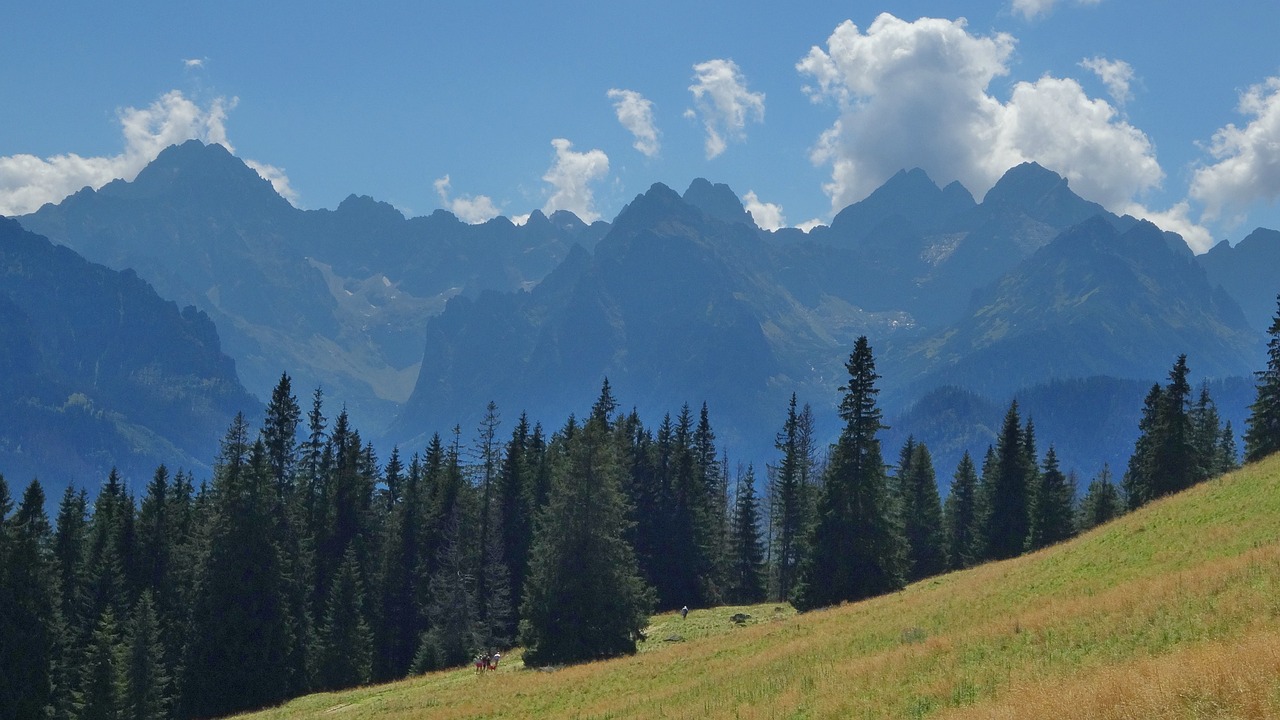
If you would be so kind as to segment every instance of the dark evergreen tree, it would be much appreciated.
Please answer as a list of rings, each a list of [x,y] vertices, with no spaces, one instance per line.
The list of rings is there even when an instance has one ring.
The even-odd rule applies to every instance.
[[[978,496],[979,492],[977,474],[971,457],[967,451],[963,455],[953,476],[950,492],[944,505],[943,521],[944,541],[949,569],[955,570],[970,567],[980,561],[982,554],[982,528]]]
[[[263,443],[249,444],[247,425],[242,414],[236,416],[223,441],[208,502],[209,515],[199,556],[182,677],[182,714],[197,717],[228,714],[281,701],[293,684],[291,657],[293,624],[288,614],[288,600],[271,517],[276,495]]]
[[[621,491],[621,465],[607,427],[598,419],[591,419],[578,431],[571,424],[558,440],[562,445],[553,469],[552,484],[546,508],[537,519],[522,610],[521,639],[526,649],[524,659],[531,666],[579,662],[633,653],[653,605],[652,593],[641,579],[633,550],[625,540],[627,507]]]
[[[1188,381],[1188,370],[1185,354],[1179,356],[1169,375],[1170,381],[1162,394],[1162,404],[1158,424],[1158,431],[1153,448],[1153,469],[1151,479],[1154,498],[1186,489],[1199,480],[1202,472],[1200,459],[1195,445],[1189,410],[1191,387]]]
[[[739,604],[749,604],[764,601],[766,591],[764,550],[760,534],[761,521],[758,502],[755,490],[755,478],[753,469],[749,466],[744,473],[740,473],[735,484],[735,498],[732,529],[730,576],[727,597],[728,602]]]
[[[267,407],[261,434],[267,453],[271,473],[282,501],[292,494],[297,460],[297,435],[301,419],[301,410],[291,388],[291,380],[286,372],[274,388],[271,399]]]
[[[331,587],[322,624],[319,629],[318,681],[322,689],[338,689],[367,683],[371,679],[373,650],[371,630],[364,615],[364,587],[354,548],[350,546],[345,553]]]
[[[901,519],[907,554],[906,581],[912,582],[941,573],[946,569],[946,557],[942,507],[931,457],[926,444],[911,442],[912,450],[906,473],[900,480]]]
[[[1116,485],[1112,482],[1110,469],[1104,465],[1102,471],[1091,481],[1081,502],[1077,518],[1077,527],[1079,532],[1083,532],[1110,521],[1124,512],[1124,504]]]
[[[162,641],[159,620],[150,590],[143,591],[124,629],[122,640],[120,704],[122,720],[165,720],[171,716],[171,676],[165,660],[165,649]]]
[[[1194,482],[1199,482],[1226,473],[1225,459],[1221,457],[1219,452],[1223,429],[1221,419],[1211,395],[1207,380],[1201,386],[1197,399],[1189,409],[1188,418],[1191,429],[1191,441],[1197,464]]]
[[[1035,550],[1049,546],[1070,538],[1074,534],[1075,522],[1073,515],[1074,489],[1060,469],[1055,450],[1051,444],[1046,454],[1042,471],[1038,475],[1036,488],[1032,496],[1031,517],[1027,542],[1027,550]]]
[[[6,519],[8,492],[0,475],[0,716],[19,720],[47,718],[53,699],[54,688],[52,674],[58,627],[55,569],[52,552],[53,535],[44,509],[45,497],[39,482],[34,480],[27,486],[15,515]]]
[[[804,556],[804,540],[810,524],[809,506],[804,479],[805,469],[812,459],[805,455],[801,442],[796,394],[792,393],[785,422],[782,430],[775,439],[775,447],[782,455],[778,465],[773,468],[770,492],[771,538],[770,550],[775,580],[775,598],[780,599],[789,598],[795,583],[801,558]]]
[[[467,562],[465,547],[460,535],[464,531],[460,523],[461,510],[455,507],[446,522],[436,570],[430,579],[428,586],[429,602],[426,609],[428,630],[421,636],[412,666],[415,673],[462,665],[474,655],[488,649],[482,648],[476,634],[478,604],[472,566]]]
[[[1139,421],[1139,436],[1135,443],[1134,451],[1129,460],[1127,469],[1122,481],[1129,508],[1135,509],[1145,504],[1154,498],[1153,476],[1155,471],[1154,449],[1161,418],[1161,409],[1164,404],[1162,387],[1158,383],[1153,385],[1145,398],[1141,417]]]
[[[1232,471],[1239,467],[1239,454],[1235,434],[1229,419],[1223,425],[1216,449],[1215,457],[1217,462],[1220,474]]]
[[[877,432],[884,427],[876,401],[878,377],[867,337],[859,337],[846,365],[850,377],[839,410],[845,426],[832,452],[823,487],[816,527],[801,569],[801,579],[793,596],[797,608],[804,611],[894,591],[902,586],[906,567],[901,528],[896,524]]]
[[[1250,406],[1250,415],[1247,421],[1244,437],[1246,462],[1255,462],[1280,450],[1280,294],[1277,298],[1277,312],[1268,330],[1269,338],[1267,345],[1267,363],[1264,369],[1256,372],[1256,399]]]
[[[75,716],[77,720],[120,720],[122,707],[121,657],[123,648],[114,609],[108,605],[98,620],[87,645],[79,685],[74,694]]]
[[[987,486],[987,511],[985,528],[986,554],[987,559],[1002,559],[1014,557],[1022,553],[1027,541],[1030,518],[1030,504],[1028,478],[1027,446],[1015,399],[1011,404],[1004,421],[996,446],[991,481]]]
[[[58,627],[55,639],[55,655],[51,676],[54,693],[52,716],[53,720],[71,720],[74,715],[74,694],[80,685],[86,637],[81,630],[88,624],[84,619],[88,606],[86,556],[88,529],[88,500],[86,492],[69,486],[65,491],[59,506],[53,546],[55,582],[58,589]]]

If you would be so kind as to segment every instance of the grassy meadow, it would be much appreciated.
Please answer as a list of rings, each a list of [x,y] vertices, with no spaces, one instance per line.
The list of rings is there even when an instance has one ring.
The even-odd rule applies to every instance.
[[[514,650],[497,671],[478,676],[470,669],[430,674],[391,684],[309,696],[248,716],[257,720],[392,720],[426,718],[1280,718],[1280,456],[1165,499],[1067,543],[1031,555],[923,581],[891,595],[801,616],[778,604],[695,610],[684,621],[675,613],[655,616],[637,656],[549,671],[525,670]],[[731,620],[736,613],[751,615],[743,623]]]

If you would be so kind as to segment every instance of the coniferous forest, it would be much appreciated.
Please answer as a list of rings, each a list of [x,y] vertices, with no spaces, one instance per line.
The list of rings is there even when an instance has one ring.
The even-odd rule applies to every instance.
[[[1187,357],[1176,358],[1166,384],[1151,387],[1132,459],[1118,483],[1106,469],[1085,486],[1059,467],[1053,445],[1011,402],[995,444],[980,458],[962,457],[943,503],[928,447],[909,438],[890,463],[877,437],[882,425],[873,350],[862,336],[845,363],[849,374],[836,405],[844,428],[831,448],[819,448],[810,406],[780,408],[775,457],[763,470],[734,464],[718,450],[709,408],[685,406],[653,427],[623,408],[606,379],[591,409],[549,430],[521,415],[509,424],[491,403],[477,428],[434,437],[422,450],[379,458],[340,409],[332,418],[319,388],[302,405],[284,374],[257,426],[239,415],[227,430],[210,479],[159,467],[144,488],[128,488],[114,471],[92,497],[86,489],[67,489],[50,523],[41,484],[33,479],[16,500],[0,477],[0,717],[62,720],[203,718],[269,705],[307,692],[352,686],[465,664],[479,653],[522,645],[528,666],[559,665],[634,653],[653,610],[788,600],[804,611],[891,592],[924,577],[1047,547],[1130,509],[1231,469],[1238,459],[1234,430],[1220,422],[1208,389],[1192,390]],[[1251,460],[1280,447],[1280,312],[1245,438]]]

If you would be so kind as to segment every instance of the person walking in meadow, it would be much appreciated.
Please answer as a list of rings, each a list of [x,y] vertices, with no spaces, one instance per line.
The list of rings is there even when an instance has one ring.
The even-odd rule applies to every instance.
[[[491,670],[496,670],[498,666],[501,656],[500,652],[495,652],[492,656],[490,661],[489,668]]]
[[[689,612],[689,608],[687,606],[683,606],[680,612],[681,614],[682,620],[686,619]]]

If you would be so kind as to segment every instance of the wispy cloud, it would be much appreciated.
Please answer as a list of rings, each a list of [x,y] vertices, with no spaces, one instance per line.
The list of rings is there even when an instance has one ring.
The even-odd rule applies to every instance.
[[[1242,128],[1230,123],[1217,131],[1207,149],[1215,161],[1194,171],[1189,195],[1204,205],[1203,219],[1209,221],[1225,217],[1227,224],[1238,225],[1246,209],[1257,202],[1274,202],[1280,199],[1280,77],[1271,77],[1241,93],[1237,112],[1250,119]]]
[[[636,139],[632,146],[647,157],[655,157],[660,149],[659,133],[654,119],[652,102],[636,91],[620,89],[609,89],[606,96],[614,102],[614,107],[618,120]]]
[[[1118,104],[1122,106],[1132,98],[1131,85],[1134,78],[1134,70],[1127,62],[1119,60],[1110,60],[1100,57],[1092,57],[1079,62],[1080,66],[1096,74],[1106,87],[1113,100]]]
[[[1012,0],[1011,7],[1014,12],[1021,15],[1026,19],[1030,20],[1045,16],[1051,13],[1060,0]],[[1102,0],[1073,0],[1076,5],[1096,5]]]
[[[476,224],[486,222],[502,213],[489,196],[483,195],[450,197],[451,181],[449,174],[433,181],[433,186],[442,204],[461,220],[469,224]]]
[[[115,179],[131,180],[166,147],[192,139],[221,144],[233,151],[226,132],[226,117],[237,101],[218,97],[203,108],[174,89],[143,108],[127,107],[117,111],[125,148],[120,153],[112,156],[85,157],[71,153],[42,158],[27,154],[0,157],[0,215],[18,215],[33,212],[46,203],[55,203],[85,187],[98,188]],[[277,192],[293,203],[298,200],[283,169],[250,160],[246,162],[274,185]]]
[[[554,163],[541,178],[554,189],[543,208],[543,212],[548,215],[558,210],[568,210],[587,223],[600,219],[600,214],[594,209],[594,198],[591,184],[608,175],[609,163],[607,155],[599,149],[582,152],[573,151],[571,142],[566,139],[558,138],[551,141],[556,153]]]
[[[763,122],[765,110],[765,93],[748,91],[746,77],[732,60],[715,59],[694,65],[694,84],[689,87],[694,99],[695,109],[686,110],[685,116],[694,119],[700,119],[706,131],[705,152],[709,160],[723,153],[729,140],[745,141],[747,120]]]

